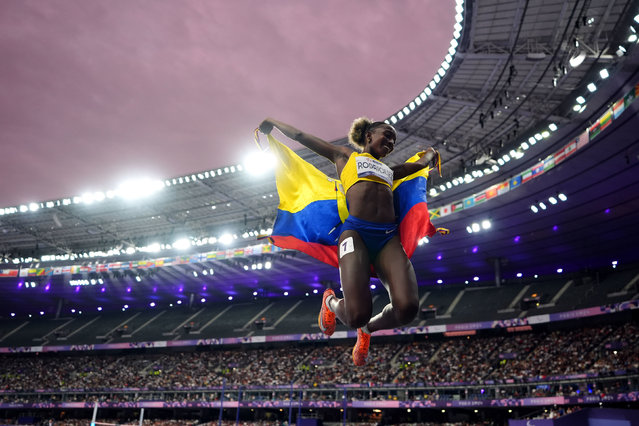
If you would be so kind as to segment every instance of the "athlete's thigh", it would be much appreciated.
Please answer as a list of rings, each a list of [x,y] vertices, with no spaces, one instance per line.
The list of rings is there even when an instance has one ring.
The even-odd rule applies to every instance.
[[[375,269],[379,277],[389,293],[391,301],[394,305],[400,303],[403,305],[418,300],[418,291],[415,273],[412,265],[405,252],[398,236],[394,236],[383,248],[375,260]]]
[[[347,310],[351,307],[372,305],[372,299],[369,286],[370,280],[370,262],[367,248],[358,233],[352,230],[347,230],[342,233],[339,240],[338,252],[339,260],[339,269],[342,288]]]

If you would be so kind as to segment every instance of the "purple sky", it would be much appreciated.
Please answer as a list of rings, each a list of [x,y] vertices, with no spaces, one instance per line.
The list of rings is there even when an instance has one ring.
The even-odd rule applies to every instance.
[[[45,1],[5,0],[0,9],[0,207],[60,198],[116,188],[125,179],[140,177],[165,178],[242,162],[247,151],[254,149],[252,130],[268,115],[332,141],[345,135],[353,118],[363,115],[382,120],[412,100],[429,82],[444,58],[454,29],[454,0],[349,1],[237,0],[232,1],[116,0],[49,0]]]

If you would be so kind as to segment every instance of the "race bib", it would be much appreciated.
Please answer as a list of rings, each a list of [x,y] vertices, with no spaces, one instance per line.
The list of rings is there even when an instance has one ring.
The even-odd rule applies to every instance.
[[[371,176],[375,176],[381,179],[390,186],[392,186],[393,180],[393,171],[385,164],[373,158],[362,156],[360,157],[356,157],[356,169],[358,178]]]

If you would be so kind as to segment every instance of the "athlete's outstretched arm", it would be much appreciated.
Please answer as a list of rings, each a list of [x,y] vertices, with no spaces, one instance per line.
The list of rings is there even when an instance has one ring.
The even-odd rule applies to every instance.
[[[403,178],[421,170],[425,168],[432,163],[435,167],[438,160],[439,153],[431,147],[430,147],[424,151],[422,155],[417,161],[410,163],[405,163],[395,166],[391,167],[394,173],[393,177],[395,180]]]
[[[267,118],[260,124],[259,129],[263,134],[269,134],[274,127],[281,131],[284,135],[296,141],[320,155],[328,159],[335,164],[339,157],[349,156],[352,151],[348,148],[334,145],[323,140],[313,135],[304,132],[294,127],[280,121],[275,120],[271,118]]]

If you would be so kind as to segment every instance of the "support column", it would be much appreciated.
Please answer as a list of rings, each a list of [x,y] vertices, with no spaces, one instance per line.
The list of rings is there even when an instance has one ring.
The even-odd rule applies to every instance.
[[[500,287],[501,283],[501,260],[503,260],[499,257],[497,257],[493,259],[494,272],[495,276],[495,281],[496,287]]]
[[[63,298],[59,298],[57,302],[57,306],[56,310],[55,319],[59,319],[62,309],[64,301],[64,299]]]

